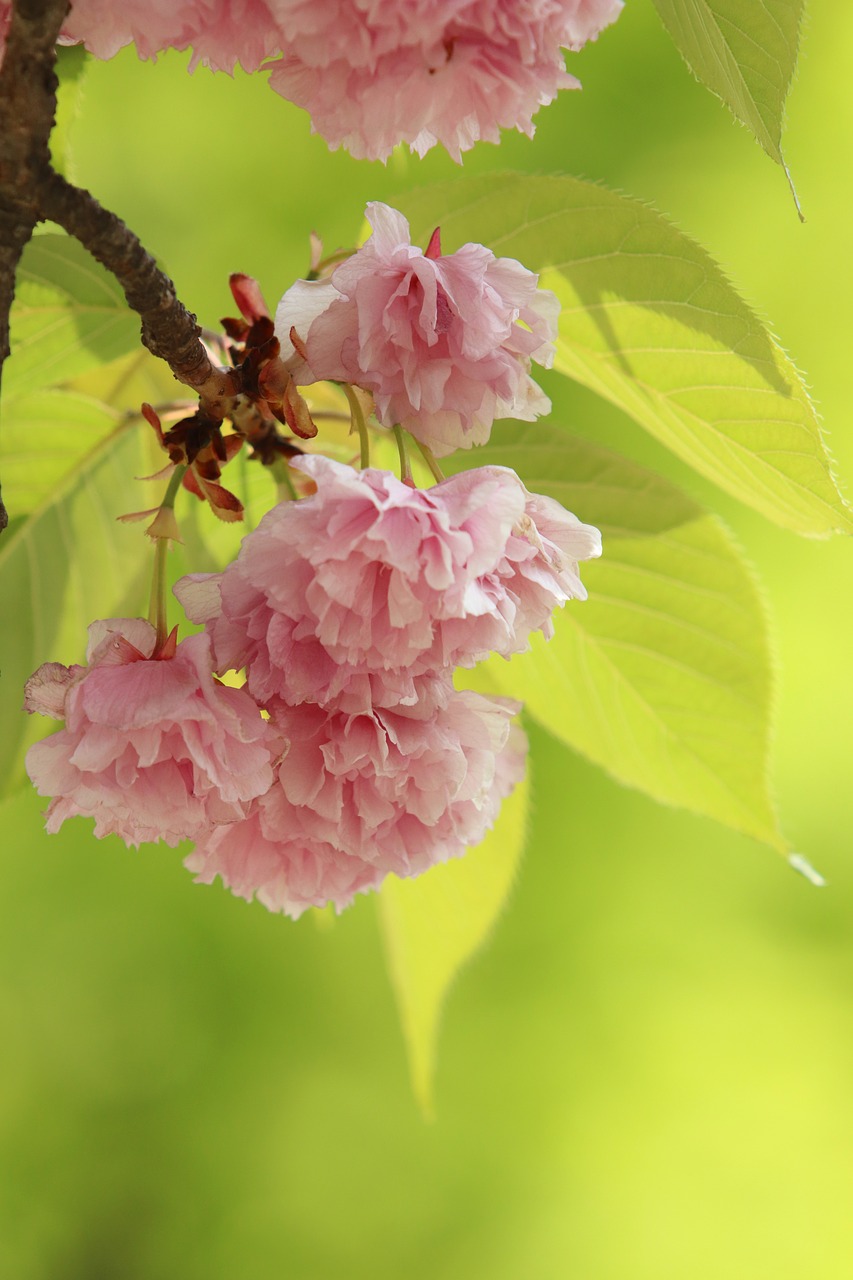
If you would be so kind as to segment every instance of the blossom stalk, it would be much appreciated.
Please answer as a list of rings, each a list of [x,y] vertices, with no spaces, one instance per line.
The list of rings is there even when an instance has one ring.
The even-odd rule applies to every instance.
[[[346,382],[342,384],[350,407],[351,415],[351,421],[358,433],[360,448],[360,465],[363,470],[370,465],[370,443],[369,434],[363,411],[357,395],[351,386]]]
[[[154,537],[154,565],[150,597],[148,621],[156,629],[156,650],[161,649],[168,635],[166,582],[166,558],[170,536],[174,536],[176,529],[173,518],[167,516],[165,520],[160,522],[171,529],[171,534],[149,529],[149,535]],[[180,464],[175,467],[159,510],[155,526],[164,512],[173,514],[176,497],[187,468],[184,464]]]
[[[412,475],[408,449],[404,433],[399,424],[395,424],[393,431],[398,451],[400,466],[400,475],[401,481],[411,487],[415,487]]]

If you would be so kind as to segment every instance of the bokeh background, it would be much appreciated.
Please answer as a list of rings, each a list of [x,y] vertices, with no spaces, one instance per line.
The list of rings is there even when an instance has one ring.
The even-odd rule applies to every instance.
[[[461,976],[446,1007],[437,1082],[437,1122],[425,1124],[413,1100],[371,900],[363,899],[326,932],[308,918],[295,925],[213,888],[195,887],[173,851],[94,841],[84,821],[49,839],[40,832],[41,800],[26,793],[3,806],[0,920],[0,1276],[5,1280],[255,1280],[405,1277],[409,1280],[847,1280],[853,1267],[853,872],[851,868],[853,676],[849,663],[853,550],[848,540],[810,544],[765,523],[699,479],[618,412],[552,378],[556,410],[579,431],[661,470],[726,517],[764,580],[780,669],[773,776],[786,830],[831,884],[817,891],[756,843],[626,791],[533,727],[535,800],[530,843],[516,890],[489,946]],[[853,10],[840,0],[812,4],[790,108],[786,150],[807,219],[800,226],[782,174],[686,70],[646,0],[629,0],[620,23],[571,62],[586,87],[540,113],[535,141],[514,137],[471,153],[464,170],[562,171],[595,178],[654,203],[714,253],[804,370],[822,409],[842,477],[852,478],[850,240]],[[129,53],[91,67],[73,141],[77,179],[124,217],[174,274],[181,295],[209,324],[232,310],[226,277],[234,269],[256,274],[272,302],[305,266],[308,232],[316,227],[330,247],[354,242],[366,201],[455,173],[442,156],[358,164],[310,136],[306,118],[270,93],[262,78],[187,75],[182,56],[142,65]]]

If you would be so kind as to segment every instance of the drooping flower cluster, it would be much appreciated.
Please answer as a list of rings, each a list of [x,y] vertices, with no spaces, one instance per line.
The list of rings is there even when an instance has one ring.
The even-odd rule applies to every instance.
[[[525,740],[509,723],[519,704],[453,689],[454,666],[471,666],[489,652],[509,654],[527,646],[531,629],[548,630],[554,606],[583,593],[576,562],[600,553],[600,536],[550,500],[531,497],[513,472],[497,467],[466,473],[419,492],[386,472],[351,468],[317,455],[293,463],[315,481],[315,495],[275,507],[245,540],[237,560],[219,575],[191,575],[175,588],[190,618],[207,626],[217,671],[246,667],[248,692],[266,709],[285,746],[272,788],[252,806],[247,821],[201,839],[187,863],[204,882],[218,875],[236,892],[297,916],[305,906],[330,900],[343,907],[357,891],[377,886],[388,873],[411,876],[478,843],[494,821],[501,801],[523,773]]]
[[[27,768],[40,793],[53,797],[46,816],[52,832],[73,814],[93,817],[97,836],[115,832],[129,844],[158,839],[195,842],[186,864],[203,883],[219,877],[235,893],[296,917],[311,905],[345,907],[356,893],[377,888],[388,875],[413,876],[480,843],[524,769],[527,740],[513,721],[520,704],[455,687],[454,674],[494,654],[508,658],[528,648],[533,631],[551,635],[553,610],[585,595],[577,564],[601,554],[600,534],[547,497],[529,493],[513,470],[491,465],[443,478],[433,455],[486,439],[496,415],[531,418],[547,404],[529,377],[530,358],[547,361],[555,334],[557,303],[520,264],[473,244],[443,258],[436,231],[425,253],[410,244],[405,219],[383,205],[371,205],[374,237],[325,281],[288,290],[273,324],[254,281],[231,277],[243,320],[226,322],[246,398],[270,406],[283,387],[295,403],[298,385],[321,378],[344,381],[362,443],[362,470],[288,446],[298,485],[287,475],[293,497],[270,510],[223,573],[185,576],[174,589],[189,618],[205,631],[178,644],[165,623],[165,542],[178,535],[172,503],[182,481],[224,503],[217,477],[244,439],[236,409],[227,438],[195,414],[164,433],[155,414],[147,412],[173,465],[166,497],[148,533],[158,541],[150,624],[135,618],[91,624],[87,667],[46,664],[27,682],[26,709],[66,720],[64,729],[30,749]],[[368,466],[369,436],[361,401],[373,403],[380,424],[396,429],[402,477]],[[439,483],[425,490],[414,487],[400,422],[416,436]],[[240,689],[219,682],[233,672],[246,674]]]
[[[523,774],[526,740],[511,722],[519,704],[453,688],[453,668],[472,666],[490,652],[508,656],[528,646],[532,630],[550,631],[553,608],[584,593],[577,562],[600,554],[600,535],[551,500],[529,494],[512,470],[483,467],[419,491],[378,469],[355,470],[319,455],[295,461],[316,488],[313,496],[277,505],[244,540],[239,557],[221,574],[188,576],[175,589],[192,620],[205,624],[204,634],[157,644],[154,627],[136,618],[92,624],[86,668],[45,664],[27,683],[26,709],[66,720],[64,729],[30,749],[27,769],[41,793],[50,796],[48,830],[76,814],[95,818],[95,835],[118,833],[129,845],[155,839],[196,841],[187,863],[201,881],[221,879],[236,893],[296,917],[309,906],[347,906],[355,893],[378,887],[387,874],[415,875],[479,842],[495,820],[502,800]],[[239,668],[246,671],[246,688],[228,688],[213,677]]]
[[[427,490],[413,489],[388,472],[370,469],[361,472],[317,455],[293,463],[318,485],[314,497],[274,508],[244,542],[238,559],[222,574],[189,576],[175,589],[191,619],[207,624],[217,670],[247,669],[249,691],[263,705],[283,695],[289,703],[332,703],[354,714],[401,705],[428,710],[446,700],[454,667],[472,667],[492,652],[507,657],[528,647],[533,630],[550,632],[552,611],[570,598],[586,598],[576,564],[600,553],[600,535],[548,498],[529,494],[513,471],[492,466],[465,471]]]
[[[456,160],[478,140],[498,141],[500,128],[513,128],[532,136],[532,115],[564,88],[581,87],[565,68],[562,49],[578,50],[617,18],[624,0],[162,0],[75,0],[61,35],[66,43],[82,42],[98,58],[108,58],[132,42],[141,57],[153,57],[165,49],[193,50],[193,63],[232,73],[238,61],[247,71],[269,68],[272,88],[310,113],[313,127],[333,148],[344,145],[354,156],[385,159],[397,143],[405,142],[421,155],[440,142]],[[10,5],[0,5],[0,30],[6,31]]]
[[[276,332],[297,383],[303,385],[322,379],[346,381],[372,393],[378,421],[388,428],[398,423],[440,457],[457,449],[487,442],[494,420],[505,417],[531,421],[550,409],[550,403],[529,374],[531,360],[548,367],[553,359],[559,304],[553,292],[538,288],[538,277],[513,259],[499,258],[481,244],[469,244],[443,257],[437,231],[425,252],[412,244],[406,218],[384,204],[375,201],[366,207],[373,233],[362,248],[336,268],[328,280],[298,282],[283,296],[276,313]],[[295,329],[304,351],[295,351],[290,337]]]

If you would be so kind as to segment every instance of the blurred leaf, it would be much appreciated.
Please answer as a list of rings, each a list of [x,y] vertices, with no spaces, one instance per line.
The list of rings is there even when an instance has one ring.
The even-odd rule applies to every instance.
[[[77,375],[65,384],[74,391],[97,398],[115,408],[138,412],[143,401],[148,401],[158,408],[186,406],[188,412],[195,410],[197,399],[186,386],[178,381],[165,361],[155,357],[137,342],[130,352],[107,364],[99,364]]]
[[[379,918],[389,972],[400,1014],[415,1097],[426,1115],[433,1115],[433,1086],[440,1016],[447,992],[459,970],[484,943],[502,909],[513,884],[526,837],[529,782],[525,779],[504,802],[497,823],[480,845],[418,877],[402,880],[389,875],[379,894]]]
[[[529,712],[554,734],[624,782],[662,802],[691,809],[787,852],[768,793],[767,772],[772,681],[766,622],[756,584],[725,526],[673,485],[636,464],[552,427],[500,426],[488,445],[476,451],[476,462],[512,465],[532,491],[548,494],[603,532],[603,559],[580,567],[590,599],[569,604],[555,615],[555,635],[549,643],[537,632],[530,651],[507,662],[493,657],[484,665],[489,679],[506,693],[524,699]]]
[[[50,138],[51,159],[55,169],[73,181],[74,175],[70,146],[70,134],[81,107],[85,74],[89,61],[88,55],[83,45],[61,46],[57,46],[56,69],[59,81],[57,100],[56,122]]]
[[[142,350],[90,371],[60,387],[23,393],[2,404],[3,431],[0,435],[0,474],[10,515],[14,521],[44,503],[77,463],[126,419],[128,412],[137,412],[144,399],[158,403],[180,389],[166,364]],[[146,469],[151,472],[167,461],[155,448],[152,431]],[[127,499],[129,510],[135,506],[130,486]]]
[[[60,661],[67,664],[80,660],[85,651],[87,626],[93,619],[138,614],[146,607],[146,587],[152,557],[150,546],[139,525],[116,524],[116,516],[153,503],[134,488],[133,476],[143,473],[150,458],[148,437],[138,422],[115,430],[80,461],[41,506],[8,530],[0,543],[0,597],[14,609],[13,624],[4,626],[0,642],[0,720],[5,728],[0,742],[0,794],[8,794],[23,781],[23,756],[28,745],[57,726],[40,716],[28,717],[22,710],[24,681],[44,661]]]
[[[4,400],[8,403],[14,396],[63,383],[86,370],[115,359],[139,346],[139,317],[128,309],[120,286],[77,241],[60,234],[45,234],[34,237],[25,249],[18,272],[15,301],[11,313],[11,355],[4,366],[2,384]]]
[[[115,429],[123,414],[94,398],[64,389],[55,388],[18,396],[4,413],[0,455],[3,485],[12,514],[17,517],[28,514],[47,500],[52,491],[72,467]]]
[[[699,472],[780,525],[805,535],[820,536],[853,529],[852,514],[837,489],[813,405],[795,368],[706,252],[646,205],[573,177],[488,176],[451,182],[402,197],[397,203],[413,220],[413,239],[421,244],[440,222],[446,253],[466,240],[477,240],[541,273],[542,284],[558,293],[562,304],[556,367],[621,408]]]
[[[801,22],[804,8],[803,0],[757,0],[746,4],[741,0],[652,0],[663,23],[693,74],[728,106],[733,115],[751,131],[766,153],[784,169],[799,212],[796,192],[782,154],[781,139],[785,103],[796,66]]]

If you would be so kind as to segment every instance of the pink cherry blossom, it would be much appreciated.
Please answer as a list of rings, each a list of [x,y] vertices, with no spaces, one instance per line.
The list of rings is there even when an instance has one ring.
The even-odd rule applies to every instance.
[[[185,862],[200,882],[211,883],[217,874],[237,896],[258,899],[270,909],[296,918],[308,907],[334,903],[338,910],[348,905],[356,893],[376,888],[389,872],[402,877],[418,874],[478,843],[495,820],[502,800],[523,776],[526,746],[523,733],[509,723],[519,704],[461,691],[450,695],[446,705],[424,721],[401,710],[354,716],[312,705],[274,707],[273,723],[288,744],[273,787],[254,804],[246,821],[216,831],[201,840]]]
[[[308,287],[302,282],[283,296],[276,315],[276,332],[286,352],[293,350],[288,337],[293,326],[305,343],[310,374],[300,365],[293,370],[297,381],[346,380],[373,393],[378,421],[389,427],[399,423],[440,456],[487,440],[495,418],[508,417],[530,421],[550,409],[550,403],[529,375],[531,359],[547,367],[553,360],[559,304],[554,293],[537,288],[538,277],[513,259],[498,258],[482,245],[467,244],[452,254],[441,256],[435,235],[426,253],[411,244],[408,224],[400,213],[376,201],[366,206],[373,233],[362,248],[335,269],[330,281]],[[325,306],[303,332],[299,326],[325,302]]]
[[[284,37],[265,0],[121,0],[76,0],[61,30],[60,44],[82,44],[98,59],[108,59],[132,42],[141,58],[151,58],[168,49],[193,50],[190,69],[201,63],[215,70],[233,71],[238,61],[247,72],[257,70],[267,57],[278,54]],[[0,12],[0,52],[7,32],[11,5],[1,4]]]
[[[617,18],[623,0],[121,0],[75,0],[60,37],[62,43],[82,43],[98,58],[107,59],[132,42],[143,59],[169,49],[192,50],[191,70],[198,63],[231,73],[237,63],[250,72],[268,66],[272,88],[310,113],[313,127],[334,148],[344,145],[354,156],[385,159],[397,143],[405,142],[421,155],[440,142],[456,160],[479,140],[499,141],[501,128],[514,128],[532,137],[532,116],[562,88],[580,88],[578,80],[566,71],[561,49],[578,50]],[[0,3],[0,53],[9,21],[10,4]]]
[[[54,833],[72,815],[94,817],[96,837],[116,833],[129,845],[162,839],[171,845],[244,817],[250,801],[266,791],[272,782],[272,762],[280,744],[246,691],[221,686],[210,674],[210,643],[206,635],[195,635],[178,644],[171,656],[155,656],[155,629],[140,619],[112,619],[90,625],[87,667],[47,663],[26,683],[26,710],[65,719],[65,728],[29,748],[26,768],[40,794],[53,797],[47,811],[47,830]]]
[[[478,573],[495,567],[525,506],[519,486],[498,473],[481,486],[468,487],[465,504],[447,507],[442,485],[425,491],[410,488],[390,473],[374,469],[359,471],[316,454],[294,463],[318,485],[314,496],[276,506],[244,540],[238,558],[222,575],[196,575],[177,584],[175,591],[193,621],[208,623],[218,670],[247,668],[249,689],[263,705],[278,696],[291,703],[336,701],[352,712],[377,706],[432,704],[444,696],[445,682],[436,682],[433,673],[456,664],[457,655],[444,647],[439,624],[446,616],[465,616],[467,594]]]
[[[443,643],[459,665],[471,666],[493,652],[505,657],[528,650],[532,631],[542,631],[546,638],[553,636],[553,612],[571,599],[585,600],[588,595],[578,573],[578,562],[600,557],[603,543],[598,529],[581,521],[552,498],[528,492],[518,477],[509,468],[485,467],[462,472],[439,486],[458,509],[465,510],[474,492],[487,491],[489,484],[514,485],[522,496],[523,514],[511,529],[501,553],[492,567],[479,573],[469,592],[464,613],[441,622]]]
[[[576,562],[601,554],[600,534],[548,498],[529,494],[513,471],[495,466],[460,473],[426,490],[412,489],[387,472],[369,469],[360,472],[319,455],[300,459],[294,464],[316,482],[315,495],[275,507],[244,540],[238,559],[221,575],[190,575],[175,588],[191,619],[208,625],[218,671],[247,668],[249,692],[264,706],[277,696],[295,704],[307,701],[335,704],[352,712],[378,707],[419,706],[423,716],[446,698],[446,683],[439,674],[456,666],[472,666],[493,651],[508,655],[527,647],[531,630],[550,632],[552,611],[569,599],[585,597]]]
[[[63,30],[63,37],[69,42],[83,42],[96,57],[107,59],[132,42],[141,58],[150,58],[167,49],[193,50],[191,69],[200,62],[216,70],[232,72],[238,61],[246,71],[257,70],[266,57],[277,52],[282,38],[265,0],[123,0],[119,5],[113,0],[75,0]]]
[[[478,140],[499,141],[501,128],[514,128],[532,137],[532,115],[564,88],[579,88],[579,82],[565,70],[561,47],[577,50],[618,17],[623,0],[368,0],[341,5],[340,0],[269,0],[285,34],[282,59],[273,65],[270,83],[280,94],[308,110],[313,127],[333,148],[343,145],[356,157],[385,159],[401,140],[421,155],[440,142],[456,160]]]

